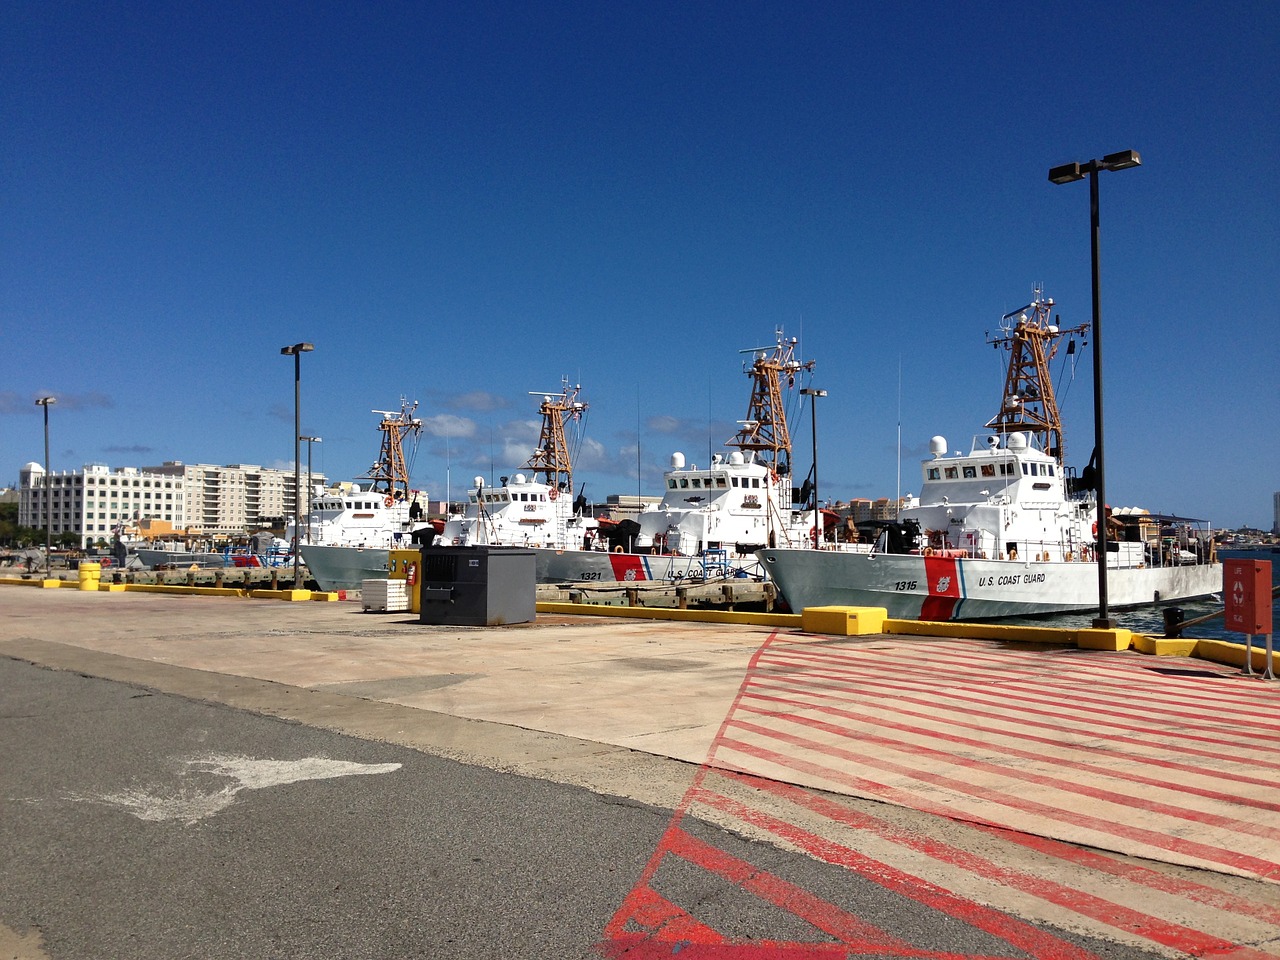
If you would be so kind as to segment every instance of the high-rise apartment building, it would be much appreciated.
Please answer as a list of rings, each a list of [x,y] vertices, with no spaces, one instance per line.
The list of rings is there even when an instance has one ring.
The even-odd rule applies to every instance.
[[[55,472],[47,478],[43,466],[31,461],[20,472],[19,524],[43,530],[48,507],[51,534],[77,533],[82,547],[111,541],[114,530],[146,520],[161,521],[175,529],[205,536],[239,536],[277,520],[293,516],[295,497],[293,471],[242,464],[220,466],[167,461],[159,466],[110,468],[102,464],[88,464],[80,471]],[[310,509],[305,475],[301,512]],[[325,484],[324,474],[311,474],[312,484]]]
[[[110,542],[115,528],[144,519],[163,520],[179,530],[187,525],[187,517],[184,484],[181,478],[156,474],[130,467],[113,470],[102,464],[86,464],[82,470],[47,473],[42,465],[31,461],[20,470],[18,524],[41,529],[48,527],[53,535],[73,532],[79,535],[81,546]]]

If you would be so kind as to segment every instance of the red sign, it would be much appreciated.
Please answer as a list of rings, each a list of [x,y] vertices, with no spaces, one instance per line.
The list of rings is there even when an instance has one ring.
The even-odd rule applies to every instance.
[[[1228,630],[1248,634],[1272,634],[1272,562],[1234,558],[1223,560],[1223,592],[1225,603],[1225,626]]]

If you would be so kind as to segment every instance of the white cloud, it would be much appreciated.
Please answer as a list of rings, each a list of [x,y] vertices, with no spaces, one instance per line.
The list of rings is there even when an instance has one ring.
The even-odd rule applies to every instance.
[[[429,436],[454,438],[461,437],[473,437],[477,431],[475,421],[451,414],[440,414],[435,416],[423,418],[423,432]]]

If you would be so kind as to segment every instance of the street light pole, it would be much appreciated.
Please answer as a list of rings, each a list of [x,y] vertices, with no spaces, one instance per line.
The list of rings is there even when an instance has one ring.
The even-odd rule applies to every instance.
[[[293,557],[293,570],[294,590],[301,589],[301,583],[299,567],[299,537],[301,492],[300,487],[300,359],[302,353],[314,351],[314,344],[302,342],[281,348],[281,354],[294,356],[295,365],[295,423],[294,436],[295,440],[294,461],[295,466],[294,475],[294,532],[292,545]]]
[[[818,494],[818,455],[816,425],[816,398],[828,396],[826,390],[810,388],[802,388],[800,393],[805,396],[809,396],[811,401],[811,420],[813,459],[814,520],[814,549],[819,549],[819,540],[822,535],[823,519],[820,510],[820,502]]]
[[[45,483],[44,489],[46,532],[45,571],[46,580],[51,574],[51,535],[52,481],[50,465],[49,416],[49,406],[56,403],[56,398],[52,396],[45,396],[37,399],[35,403],[43,408]]]
[[[1136,151],[1125,150],[1083,163],[1074,162],[1049,169],[1048,179],[1055,184],[1069,183],[1088,177],[1090,188],[1091,256],[1092,291],[1093,387],[1095,444],[1098,590],[1099,594],[1099,612],[1092,624],[1094,628],[1113,629],[1116,622],[1109,616],[1107,572],[1108,538],[1106,511],[1103,410],[1100,278],[1100,229],[1098,175],[1102,170],[1121,170],[1141,165],[1141,157]]]
[[[308,458],[307,477],[307,497],[308,515],[307,542],[311,544],[311,531],[309,515],[310,509],[310,500],[312,493],[313,486],[312,475],[312,443],[322,442],[322,438],[311,436],[302,436],[298,439],[307,443],[307,454]],[[297,528],[295,525],[295,537]]]

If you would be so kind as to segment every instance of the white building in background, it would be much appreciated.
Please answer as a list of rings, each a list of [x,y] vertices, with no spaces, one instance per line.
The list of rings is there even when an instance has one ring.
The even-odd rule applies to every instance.
[[[295,496],[293,471],[240,464],[220,466],[169,461],[157,467],[127,467],[112,469],[102,464],[88,464],[80,471],[55,472],[47,478],[40,463],[28,462],[20,472],[18,524],[44,530],[47,504],[52,535],[76,532],[82,547],[110,541],[117,527],[138,525],[141,521],[159,521],[177,530],[203,536],[236,537],[293,515]],[[303,514],[310,507],[303,473]],[[312,473],[313,484],[324,484],[324,474]]]
[[[52,535],[77,533],[82,547],[101,542],[110,543],[115,528],[144,519],[161,520],[181,530],[186,524],[185,492],[182,479],[156,474],[130,467],[113,470],[102,464],[86,464],[82,470],[55,472],[47,476],[41,463],[29,462],[20,471],[18,524],[44,530],[47,522]]]

